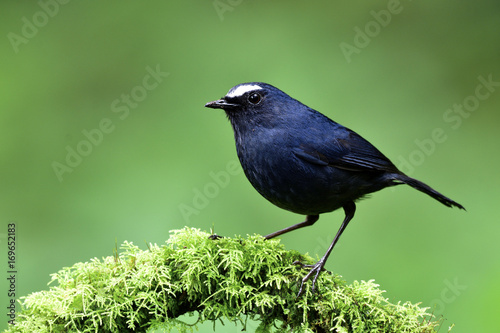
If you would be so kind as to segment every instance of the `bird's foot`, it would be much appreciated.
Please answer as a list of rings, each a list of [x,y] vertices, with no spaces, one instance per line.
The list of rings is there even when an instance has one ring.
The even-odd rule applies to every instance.
[[[212,240],[217,240],[223,238],[223,237],[216,234],[211,234],[208,238]]]
[[[315,288],[316,281],[321,271],[324,270],[325,260],[321,259],[316,264],[312,265],[307,265],[303,264],[299,261],[297,261],[293,262],[293,264],[302,266],[300,267],[303,268],[311,268],[311,269],[307,275],[303,278],[301,284],[297,297],[300,297],[303,293],[304,289],[304,285],[313,275],[314,273],[314,276],[312,284],[312,292],[314,292]]]

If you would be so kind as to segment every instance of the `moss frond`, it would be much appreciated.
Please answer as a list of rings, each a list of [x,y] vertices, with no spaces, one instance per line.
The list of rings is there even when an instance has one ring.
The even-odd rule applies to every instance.
[[[440,323],[432,320],[427,310],[409,302],[393,304],[383,297],[383,292],[373,280],[347,284],[337,275],[327,272],[320,274],[316,284],[317,292],[312,293],[308,282],[303,296],[296,298],[301,279],[306,272],[292,263],[298,260],[304,263],[313,263],[313,259],[297,252],[285,250],[278,240],[264,240],[261,236],[209,239],[209,234],[193,228],[174,230],[165,245],[150,244],[146,251],[129,242],[124,243],[119,254],[67,267],[52,275],[52,283],[58,283],[47,291],[36,292],[21,299],[22,310],[17,314],[16,324],[4,332],[144,332],[152,328],[170,331],[173,327],[183,332],[191,332],[196,327],[178,320],[179,316],[189,313],[198,315],[198,323],[209,321],[237,321],[245,328],[246,319],[259,320],[258,332],[282,331],[293,332],[434,332]]]

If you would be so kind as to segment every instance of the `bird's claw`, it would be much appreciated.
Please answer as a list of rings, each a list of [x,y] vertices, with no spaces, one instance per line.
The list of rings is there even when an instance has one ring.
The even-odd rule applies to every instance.
[[[304,269],[305,268],[312,268],[316,265],[304,264],[300,261],[299,260],[295,261],[291,264],[299,266]]]
[[[303,278],[301,284],[297,297],[299,297],[303,294],[304,290],[304,285],[312,276],[314,273],[314,277],[312,283],[312,287],[311,291],[313,292],[315,291],[315,287],[316,281],[321,271],[324,270],[324,265],[325,263],[322,259],[315,264],[313,265],[307,265],[303,264],[299,261],[297,261],[293,262],[293,264],[302,266],[300,267],[303,268],[311,268],[311,269],[307,275]]]
[[[212,234],[207,238],[213,240],[217,240],[223,238],[223,237],[216,234]]]

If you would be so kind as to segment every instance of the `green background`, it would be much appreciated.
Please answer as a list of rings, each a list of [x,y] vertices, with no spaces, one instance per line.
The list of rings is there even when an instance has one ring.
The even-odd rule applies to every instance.
[[[454,323],[454,332],[490,332],[498,330],[500,259],[499,187],[500,87],[480,88],[479,76],[500,83],[500,7],[497,1],[379,1],[372,3],[312,1],[219,1],[227,7],[216,9],[213,1],[84,3],[73,1],[63,4],[47,0],[41,3],[1,2],[0,102],[0,214],[1,268],[5,273],[7,223],[17,223],[17,296],[48,288],[49,274],[79,261],[111,255],[115,244],[128,240],[146,249],[145,242],[162,243],[169,237],[169,230],[190,226],[224,235],[268,233],[301,221],[304,217],[273,207],[252,188],[239,168],[222,185],[215,185],[211,175],[221,173],[236,160],[232,130],[222,111],[203,108],[206,102],[222,97],[234,84],[264,80],[367,138],[399,166],[403,160],[412,161],[412,174],[467,207],[467,212],[447,208],[407,186],[387,189],[359,203],[357,213],[329,260],[327,268],[342,275],[347,281],[375,279],[391,301],[422,302],[423,306],[435,306],[436,314],[445,318],[441,333]],[[323,215],[314,226],[281,237],[286,247],[321,257],[341,223],[343,211]],[[106,118],[113,129],[90,147],[92,151],[58,180],[52,163],[66,164],[68,149],[86,149],[84,132],[97,129]],[[158,68],[170,74],[149,91],[141,88],[149,70]],[[469,102],[471,111],[446,122],[448,108]],[[0,308],[8,306],[6,278],[0,280]],[[242,329],[231,323],[215,325],[218,332],[237,332]],[[135,94],[137,103],[127,107],[121,96]],[[358,49],[347,57],[341,47],[347,44]],[[436,128],[442,132],[439,142],[429,143]],[[489,96],[475,101],[476,88]],[[0,328],[5,328],[7,318],[2,309]],[[197,191],[208,191],[209,197],[201,198]],[[199,331],[212,331],[212,325],[204,325]],[[181,212],[187,207],[193,208],[191,216]]]

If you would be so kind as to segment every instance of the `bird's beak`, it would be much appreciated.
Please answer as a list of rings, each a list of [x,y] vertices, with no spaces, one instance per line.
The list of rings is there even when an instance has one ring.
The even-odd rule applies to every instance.
[[[224,99],[220,99],[218,100],[206,103],[205,106],[206,107],[216,109],[227,109],[232,108],[237,106],[238,105],[229,103]]]

